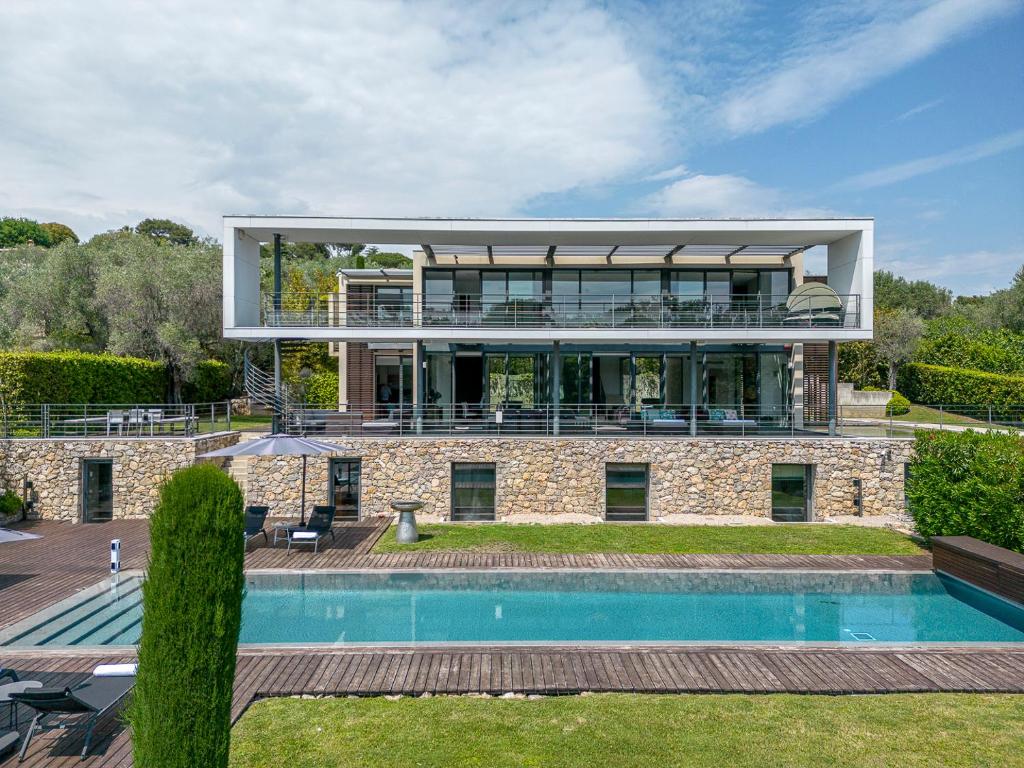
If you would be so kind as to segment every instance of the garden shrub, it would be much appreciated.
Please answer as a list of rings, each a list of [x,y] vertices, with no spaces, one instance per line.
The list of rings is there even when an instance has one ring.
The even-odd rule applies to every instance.
[[[0,494],[0,518],[14,516],[20,512],[22,505],[22,498],[18,494],[11,490],[7,490]]]
[[[915,363],[902,365],[900,370],[899,389],[914,403],[937,405],[992,405],[994,415],[1017,412],[1020,406],[1024,405],[1024,376],[1009,376],[978,371]]]
[[[213,360],[206,360],[196,364],[191,381],[184,383],[182,390],[183,399],[187,402],[198,403],[220,402],[229,399],[233,393],[232,373],[230,367],[221,361]]]
[[[1024,439],[1014,434],[992,432],[984,433],[971,430],[963,432],[920,431],[916,434],[915,456],[911,463],[906,492],[918,532],[928,538],[935,536],[966,535],[1003,547],[1024,552]]]
[[[915,362],[1018,376],[1024,376],[1024,334],[1014,332],[1004,328],[994,329],[977,328],[964,318],[952,317],[931,322],[927,333],[920,343],[914,357]]]
[[[338,408],[339,386],[339,377],[337,372],[325,372],[311,375],[305,382],[306,403],[315,407]]]
[[[213,465],[198,465],[178,471],[161,487],[159,502],[150,520],[151,555],[143,590],[143,613],[137,684],[127,717],[133,731],[134,765],[140,768],[225,768],[228,764],[231,704],[244,582],[243,497],[236,483]]]
[[[894,416],[903,415],[909,413],[911,406],[911,402],[905,397],[897,391],[893,391],[890,399],[886,407],[886,416]]]
[[[67,351],[63,352],[0,352],[0,395],[6,402],[41,403],[150,403],[163,402],[166,388],[166,371],[163,364],[145,359],[110,355]]]

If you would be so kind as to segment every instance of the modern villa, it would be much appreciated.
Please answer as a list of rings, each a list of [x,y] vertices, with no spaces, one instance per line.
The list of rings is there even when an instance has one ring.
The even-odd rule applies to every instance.
[[[401,495],[424,499],[428,520],[684,520],[704,514],[771,515],[779,521],[889,512],[902,506],[903,464],[909,447],[901,441],[846,439],[837,434],[836,343],[872,338],[872,219],[629,220],[619,219],[423,219],[226,216],[224,243],[224,333],[226,337],[275,344],[276,374],[248,370],[249,393],[277,410],[281,429],[338,442],[340,455],[322,469],[329,500],[347,517],[387,512],[387,501]],[[413,249],[413,269],[342,269],[336,294],[300,295],[280,291],[280,243],[376,243]],[[296,341],[328,341],[339,360],[339,401],[335,408],[309,407],[279,381],[282,345]],[[267,295],[260,290],[260,243],[275,243],[275,288]],[[272,506],[289,498],[257,471],[249,475],[249,493]],[[811,248],[824,249],[827,274],[805,278],[804,255]]]

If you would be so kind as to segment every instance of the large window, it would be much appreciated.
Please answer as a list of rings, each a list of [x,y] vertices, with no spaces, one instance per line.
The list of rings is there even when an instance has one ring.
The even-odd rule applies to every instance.
[[[772,520],[779,522],[805,522],[812,520],[813,476],[813,465],[803,464],[772,464]]]
[[[606,521],[647,521],[648,471],[648,464],[627,464],[607,463],[606,468]]]
[[[452,521],[493,521],[495,517],[496,464],[492,463],[452,463]]]
[[[84,459],[82,463],[82,520],[87,523],[108,521],[112,519],[113,509],[112,459]]]
[[[336,458],[331,460],[330,469],[330,482],[329,503],[336,507],[336,519],[354,521],[359,519],[359,506],[361,463],[359,459]]]

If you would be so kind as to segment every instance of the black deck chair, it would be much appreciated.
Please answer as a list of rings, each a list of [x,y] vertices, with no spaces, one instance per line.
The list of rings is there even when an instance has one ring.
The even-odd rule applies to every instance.
[[[90,748],[94,728],[100,718],[119,704],[134,687],[135,675],[113,677],[93,677],[73,687],[35,689],[12,695],[12,699],[33,709],[37,712],[25,737],[19,755],[19,763],[24,758],[33,735],[39,731],[80,729],[86,731],[81,756],[84,760]],[[47,723],[46,718],[53,718]]]
[[[335,506],[323,506],[314,506],[312,512],[306,525],[293,527],[288,529],[288,550],[292,544],[307,544],[312,543],[314,547],[314,552],[318,552],[318,541],[324,536],[329,534],[333,542],[335,538],[333,530],[333,524],[336,512]],[[315,538],[303,538],[293,541],[293,533],[316,533]]]
[[[17,731],[10,731],[4,732],[0,731],[0,761],[5,757],[7,753],[14,749],[19,739],[19,735]]]
[[[270,508],[266,506],[248,506],[245,511],[245,529],[244,536],[246,544],[252,539],[263,534],[266,544],[268,541],[265,526],[265,522]]]

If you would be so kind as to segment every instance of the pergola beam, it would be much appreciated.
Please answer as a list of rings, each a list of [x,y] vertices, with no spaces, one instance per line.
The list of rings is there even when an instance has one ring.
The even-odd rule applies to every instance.
[[[494,264],[493,251],[493,246],[488,245],[486,246],[487,252],[488,264]]]
[[[684,248],[684,245],[678,245],[673,248],[665,255],[664,260],[665,264],[671,265],[673,263],[673,259],[674,255]]]
[[[619,246],[613,246],[606,256],[606,263],[611,265],[612,261],[612,257],[614,253],[618,250]]]
[[[437,262],[435,254],[432,247],[428,244],[422,244],[421,246],[423,250],[426,255],[428,264],[432,266],[436,266]]]
[[[739,247],[728,253],[725,257],[725,263],[727,264],[731,263],[731,258],[735,255],[746,249],[748,246],[744,245]]]
[[[546,261],[547,266],[554,266],[554,257],[557,246],[552,245],[548,247],[545,261]]]

